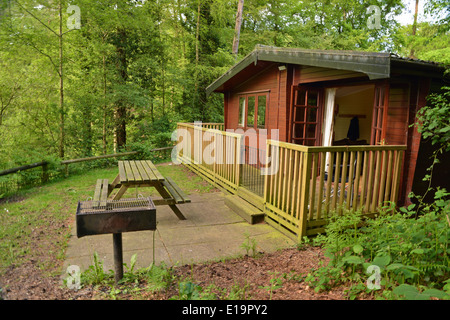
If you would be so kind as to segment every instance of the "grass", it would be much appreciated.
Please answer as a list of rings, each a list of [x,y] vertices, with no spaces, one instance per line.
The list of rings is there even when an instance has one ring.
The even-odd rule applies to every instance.
[[[211,192],[214,188],[208,183],[203,180],[198,176],[189,171],[185,167],[178,165],[166,164],[162,164],[158,166],[158,169],[164,177],[165,176],[171,177],[182,190],[188,194],[196,193],[200,193]]]
[[[12,197],[3,200],[0,204],[0,266],[2,270],[12,264],[19,265],[26,259],[38,259],[44,269],[52,269],[54,262],[61,261],[64,257],[64,252],[69,238],[77,202],[91,196],[97,176],[114,177],[114,171],[110,169],[97,169],[81,175],[72,176],[66,179],[52,182],[42,186],[20,191]],[[37,258],[45,254],[50,255],[50,259]]]
[[[409,298],[450,297],[450,280],[448,276],[449,233],[448,202],[438,198],[435,205],[424,214],[416,218],[412,207],[406,214],[382,215],[376,219],[368,221],[363,228],[353,228],[361,222],[358,213],[349,213],[330,223],[327,228],[327,236],[318,236],[314,242],[319,243],[327,252],[327,256],[331,258],[331,264],[312,271],[304,280],[313,286],[317,291],[330,290],[333,286],[351,283],[348,292],[350,300],[363,294],[378,298],[391,299],[401,297]],[[117,173],[117,167],[102,169],[94,169],[37,187],[21,191],[11,198],[0,200],[0,277],[6,268],[33,259],[44,273],[49,274],[60,275],[67,245],[74,222],[77,202],[92,197],[97,178],[114,179]],[[108,298],[115,299],[126,290],[138,296],[142,295],[141,288],[132,285],[142,277],[156,290],[171,283],[174,279],[169,269],[156,267],[138,270],[133,270],[132,262],[124,275],[130,285],[121,289],[112,287]],[[211,192],[214,188],[182,166],[162,164],[157,166],[163,175],[171,177],[187,194]],[[199,298],[210,298],[210,288],[200,288],[187,279],[181,287],[178,299]],[[368,275],[364,272],[370,264],[379,266],[381,279],[381,290],[368,292],[366,283]],[[94,268],[84,276],[86,282],[112,281],[112,276],[101,272]],[[274,274],[270,283],[265,289],[271,294],[281,283],[278,275]],[[245,296],[245,288],[235,287],[232,292],[224,293],[223,298],[230,296]],[[241,247],[248,252],[254,251],[255,245],[248,237]],[[153,194],[150,188],[144,188],[138,193]],[[129,190],[129,196],[133,196],[134,190]],[[441,192],[442,197],[450,195]]]
[[[67,245],[71,230],[74,225],[75,213],[78,201],[83,201],[93,196],[96,180],[102,178],[113,180],[117,174],[117,167],[94,169],[37,187],[20,191],[12,197],[0,201],[0,276],[5,269],[13,264],[20,265],[23,261],[32,259],[37,260],[42,270],[50,272],[60,272],[57,268],[64,258]],[[187,194],[211,192],[214,188],[182,166],[163,164],[158,166],[163,176],[170,176]],[[155,194],[154,188],[144,188],[136,192],[150,194]],[[134,190],[130,189],[128,193],[134,196]]]

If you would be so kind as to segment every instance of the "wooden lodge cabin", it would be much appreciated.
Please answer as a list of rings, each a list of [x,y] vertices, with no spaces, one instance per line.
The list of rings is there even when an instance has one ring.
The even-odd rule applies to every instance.
[[[419,159],[422,165],[430,153],[424,153],[421,157],[421,135],[413,125],[418,110],[426,104],[426,97],[430,92],[438,90],[444,83],[444,67],[435,63],[403,58],[387,53],[295,49],[259,46],[210,85],[207,89],[207,94],[218,92],[224,94],[224,129],[254,129],[257,135],[265,135],[262,129],[267,129],[267,139],[271,139],[271,129],[278,129],[279,141],[306,146],[372,145],[406,145],[406,151],[402,160],[398,204],[403,204],[408,201],[407,195],[412,190]],[[450,177],[448,169],[441,176],[446,184]],[[425,171],[420,168],[421,175],[415,180],[420,182]]]
[[[178,123],[177,159],[198,174],[229,193],[224,200],[226,204],[250,223],[263,220],[288,236],[298,239],[323,232],[330,216],[336,213],[340,215],[351,209],[370,217],[392,204],[403,205],[409,201],[408,195],[411,190],[423,195],[421,181],[429,164],[430,145],[424,142],[414,125],[417,111],[426,105],[427,94],[440,89],[445,83],[444,74],[445,68],[435,63],[402,58],[386,53],[292,49],[259,46],[210,85],[207,89],[207,95],[213,92],[224,93],[224,123],[192,124]],[[449,160],[441,159],[441,166],[434,169],[434,179],[439,186],[448,187],[449,169],[444,162]]]

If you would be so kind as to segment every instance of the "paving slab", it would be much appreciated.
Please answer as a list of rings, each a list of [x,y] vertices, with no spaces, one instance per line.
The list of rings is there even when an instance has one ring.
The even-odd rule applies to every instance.
[[[136,254],[137,259],[136,268],[147,267],[153,263],[159,265],[163,263],[168,266],[202,263],[237,257],[246,254],[245,244],[251,247],[254,240],[257,252],[270,252],[294,246],[294,242],[270,226],[264,223],[251,225],[224,204],[225,195],[221,191],[203,194],[190,194],[191,202],[178,206],[187,219],[179,220],[173,213],[168,206],[156,206],[157,229],[153,231],[126,232],[122,234],[123,256],[123,262],[130,266],[131,257]],[[88,236],[77,238],[75,225],[66,252],[65,271],[69,265],[78,265],[82,271],[93,265],[93,255],[97,253],[105,271],[114,270],[113,249],[113,239],[112,234]]]

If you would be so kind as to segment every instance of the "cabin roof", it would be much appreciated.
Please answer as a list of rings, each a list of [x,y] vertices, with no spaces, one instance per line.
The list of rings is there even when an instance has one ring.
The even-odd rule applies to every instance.
[[[371,80],[390,78],[393,70],[406,74],[414,74],[414,73],[432,76],[442,77],[445,68],[441,65],[434,62],[405,58],[389,53],[366,52],[362,51],[328,50],[319,50],[292,48],[285,48],[257,45],[254,50],[212,83],[206,89],[207,96],[213,92],[222,92],[240,81],[234,76],[241,75],[245,79],[270,65],[274,63],[285,64],[293,64],[345,70],[359,72],[366,75]]]

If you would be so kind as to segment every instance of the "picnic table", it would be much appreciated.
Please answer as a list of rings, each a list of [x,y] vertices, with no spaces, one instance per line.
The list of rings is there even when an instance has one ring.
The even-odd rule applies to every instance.
[[[118,174],[110,185],[108,179],[98,179],[96,190],[94,196],[94,201],[98,201],[99,205],[109,197],[114,189],[119,188],[118,192],[113,196],[112,200],[119,200],[130,187],[154,187],[158,192],[162,198],[153,200],[155,206],[164,205],[168,205],[180,220],[186,219],[179,209],[176,205],[178,204],[190,202],[190,200],[174,181],[169,177],[164,177],[150,160],[129,160],[118,162]]]

